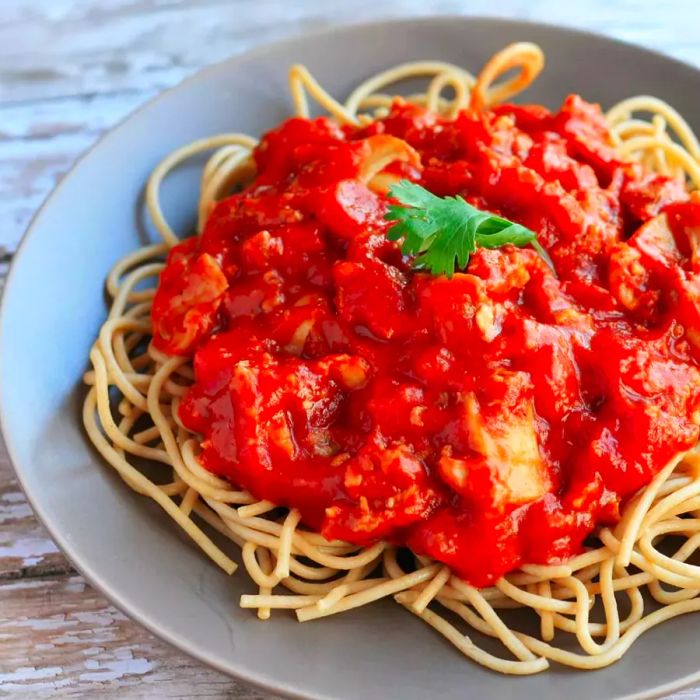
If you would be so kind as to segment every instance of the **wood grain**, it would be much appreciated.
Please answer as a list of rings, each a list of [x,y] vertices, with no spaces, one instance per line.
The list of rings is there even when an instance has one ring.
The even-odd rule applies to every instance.
[[[6,451],[4,443],[0,441],[0,582],[49,575],[67,575],[75,572],[71,567],[36,519],[12,471]]]
[[[32,216],[46,197],[79,156],[93,144],[99,136],[153,95],[155,91],[140,91],[132,93],[113,93],[104,95],[65,97],[37,102],[25,102],[0,106],[0,221],[4,222],[0,229],[0,259],[14,251]]]
[[[355,0],[341,4],[320,0],[87,0],[0,0],[0,292],[10,259],[32,214],[78,156],[116,122],[162,89],[172,86],[205,65],[250,48],[306,29],[386,17],[449,13],[517,17],[593,30],[660,50],[700,66],[700,43],[693,28],[700,26],[699,0],[579,0],[575,4],[552,0],[440,0],[426,3],[421,0]],[[272,696],[250,689],[184,656],[124,617],[76,573],[34,517],[9,464],[4,446],[0,441],[0,697],[31,698],[80,697],[251,699],[271,700]],[[673,695],[673,700],[700,700],[700,688]]]
[[[134,697],[183,698],[236,698],[240,700],[271,698],[203,667],[197,662],[177,653],[132,622],[92,590],[81,577],[73,575],[61,578],[46,578],[6,583],[0,587],[0,695],[10,694],[19,698],[70,697]]]
[[[306,0],[302,2],[243,0],[108,0],[45,0],[29,3],[24,0],[3,0],[3,21],[0,27],[0,102],[11,102],[120,91],[159,89],[175,83],[200,66],[263,43],[307,29],[346,22],[366,21],[388,16],[415,16],[447,13],[517,17],[591,29],[666,50],[676,56],[694,59],[697,49],[696,37],[686,29],[700,18],[700,9],[696,0],[671,0],[652,7],[647,0],[578,0],[573,13],[571,4],[554,0],[502,0],[496,3],[491,0],[434,0],[428,4],[417,0],[358,0],[342,3],[330,3],[326,0]]]

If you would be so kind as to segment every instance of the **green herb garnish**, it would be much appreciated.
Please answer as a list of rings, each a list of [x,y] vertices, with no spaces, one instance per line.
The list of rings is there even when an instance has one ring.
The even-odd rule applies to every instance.
[[[466,269],[471,255],[478,248],[497,248],[510,243],[519,247],[531,245],[552,268],[551,261],[532,230],[491,213],[477,209],[460,197],[438,197],[421,186],[406,180],[401,180],[390,188],[389,195],[399,201],[401,205],[390,205],[384,219],[395,222],[387,234],[392,242],[403,238],[402,252],[415,257],[414,266],[428,270],[434,274],[452,277],[456,266],[460,269]]]

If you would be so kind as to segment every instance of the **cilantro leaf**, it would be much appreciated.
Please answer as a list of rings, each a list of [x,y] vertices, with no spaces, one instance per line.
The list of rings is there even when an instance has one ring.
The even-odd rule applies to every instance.
[[[532,245],[551,267],[551,260],[537,240],[536,234],[528,228],[491,213],[477,209],[458,196],[438,197],[421,186],[406,180],[401,180],[390,188],[389,196],[401,203],[389,205],[385,218],[393,223],[386,236],[394,242],[403,239],[402,250],[404,254],[414,256],[414,266],[420,269],[426,269],[436,275],[453,276],[456,267],[465,270],[471,256],[478,247],[497,248],[509,243],[519,247]]]

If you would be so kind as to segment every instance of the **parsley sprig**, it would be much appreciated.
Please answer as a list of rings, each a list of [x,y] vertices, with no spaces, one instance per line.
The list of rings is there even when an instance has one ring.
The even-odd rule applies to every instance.
[[[385,219],[395,222],[388,232],[388,238],[393,241],[403,238],[402,252],[415,257],[414,266],[431,272],[436,275],[444,274],[449,278],[454,274],[456,266],[460,269],[466,269],[470,256],[479,248],[499,248],[509,243],[519,247],[532,245],[551,267],[551,260],[538,241],[535,233],[530,229],[489,212],[479,210],[460,197],[438,197],[421,186],[406,180],[401,180],[390,188],[389,195],[401,204],[389,206]]]

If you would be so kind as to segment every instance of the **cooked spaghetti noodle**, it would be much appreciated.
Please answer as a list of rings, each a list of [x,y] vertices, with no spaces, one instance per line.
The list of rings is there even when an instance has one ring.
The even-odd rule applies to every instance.
[[[444,565],[419,556],[403,557],[397,547],[383,541],[367,546],[331,541],[303,526],[298,509],[281,509],[203,468],[198,459],[200,440],[183,426],[177,409],[194,377],[190,360],[160,353],[151,342],[151,304],[166,252],[180,240],[165,219],[159,201],[159,187],[170,170],[192,155],[214,150],[202,174],[197,228],[201,231],[216,201],[253,178],[255,138],[232,132],[197,141],[172,153],[153,171],[147,186],[147,208],[163,243],[142,248],[119,261],[106,281],[112,308],[89,355],[93,368],[84,376],[89,389],[82,413],[88,436],[103,457],[135,492],[155,500],[203,551],[229,575],[238,567],[206,534],[212,528],[240,547],[242,563],[260,592],[241,596],[240,606],[256,610],[260,619],[268,619],[274,610],[293,610],[301,622],[332,615],[390,597],[435,629],[467,657],[497,672],[525,675],[544,671],[552,661],[579,669],[597,669],[617,661],[644,631],[672,617],[700,610],[700,565],[690,563],[700,545],[700,452],[680,453],[625,505],[618,525],[599,528],[583,553],[557,565],[525,565],[482,590],[468,584]],[[297,116],[309,117],[308,97],[343,125],[365,125],[386,115],[391,107],[393,83],[407,78],[428,77],[427,90],[407,99],[451,120],[466,108],[485,109],[501,103],[528,87],[544,66],[543,53],[533,44],[514,44],[492,58],[477,78],[459,67],[436,61],[404,64],[372,77],[357,87],[343,103],[329,96],[302,65],[290,70],[290,88]],[[651,97],[637,97],[620,102],[605,115],[621,157],[641,163],[651,172],[684,178],[690,186],[700,187],[700,145],[683,118],[667,104]],[[524,633],[504,622],[498,611],[521,608],[539,621],[539,635]],[[474,632],[500,641],[503,657],[482,649],[468,636]],[[137,466],[142,459],[162,464],[163,483],[153,482]],[[560,631],[576,640],[579,650],[560,644]],[[501,83],[498,79],[513,68],[517,76]],[[647,121],[635,116],[637,112],[652,114]],[[377,183],[388,174],[376,172]]]

